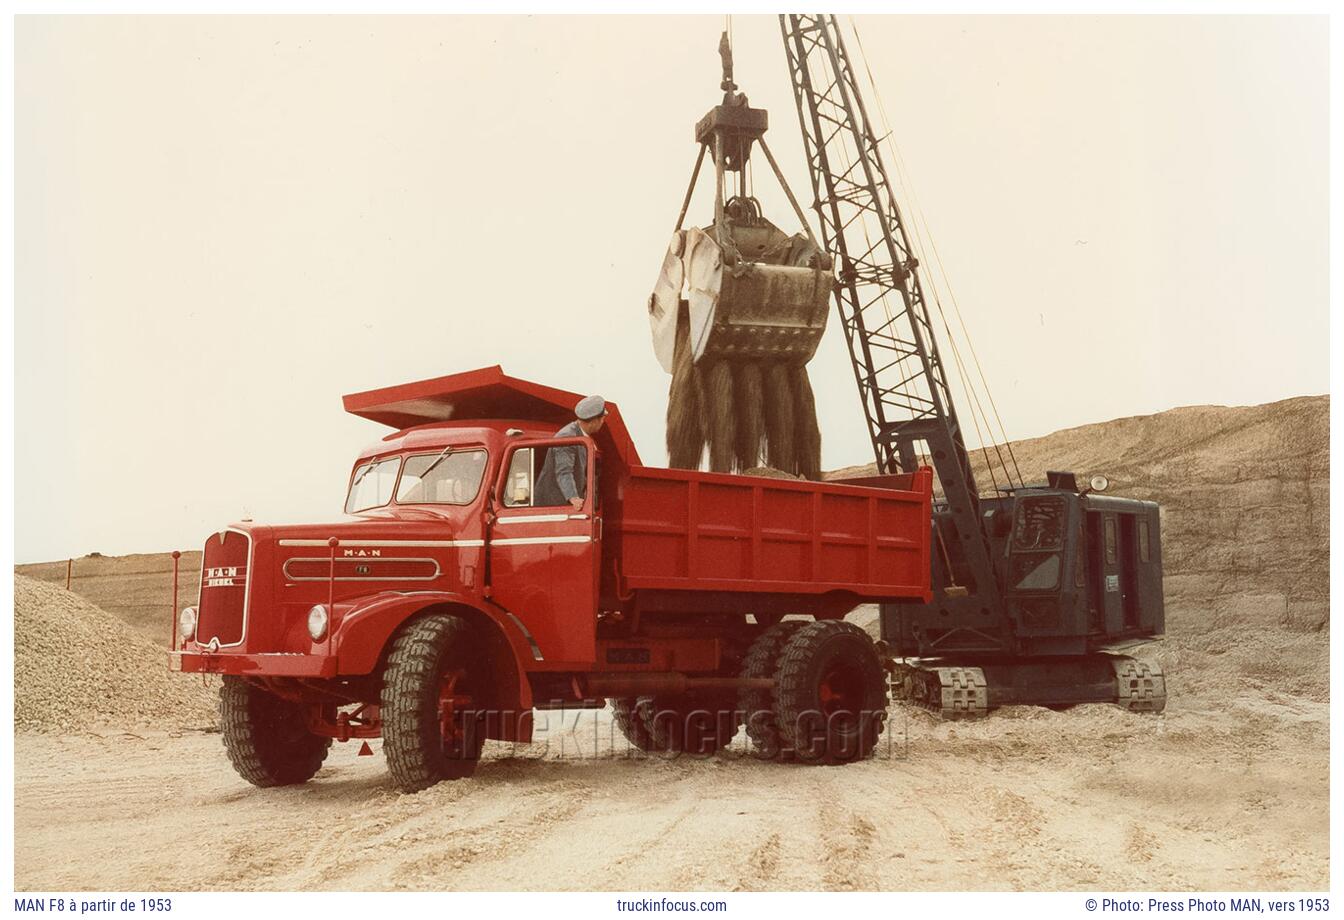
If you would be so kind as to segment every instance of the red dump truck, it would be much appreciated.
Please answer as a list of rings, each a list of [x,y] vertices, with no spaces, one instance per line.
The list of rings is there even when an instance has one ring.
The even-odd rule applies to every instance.
[[[210,535],[204,544],[200,597],[175,620],[171,664],[182,671],[220,674],[223,742],[238,773],[257,786],[302,783],[317,773],[333,740],[380,738],[395,785],[408,792],[473,773],[485,739],[527,743],[535,710],[613,705],[617,726],[643,750],[707,755],[727,745],[744,724],[755,754],[826,764],[868,757],[883,728],[887,702],[884,662],[869,635],[842,618],[861,603],[930,600],[931,471],[824,483],[644,467],[615,404],[596,438],[555,439],[581,396],[512,377],[493,367],[344,397],[346,410],[395,429],[355,460],[341,523],[282,526],[236,523]],[[568,444],[589,452],[583,507],[538,507],[534,487],[547,450]]]

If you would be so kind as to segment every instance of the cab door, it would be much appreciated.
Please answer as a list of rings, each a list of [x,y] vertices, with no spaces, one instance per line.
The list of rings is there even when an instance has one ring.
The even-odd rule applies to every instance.
[[[495,484],[494,513],[486,536],[489,568],[488,595],[514,616],[530,635],[539,667],[550,669],[591,668],[595,663],[601,528],[596,499],[597,452],[590,438],[575,438],[511,441],[503,459],[500,478]],[[536,482],[542,471],[546,452],[560,446],[574,446],[587,453],[583,506],[538,506]]]
[[[1123,612],[1121,585],[1121,572],[1117,515],[1113,512],[1089,511],[1087,515],[1089,575],[1091,597],[1090,604],[1095,622],[1099,620],[1106,636],[1120,635],[1123,630]]]

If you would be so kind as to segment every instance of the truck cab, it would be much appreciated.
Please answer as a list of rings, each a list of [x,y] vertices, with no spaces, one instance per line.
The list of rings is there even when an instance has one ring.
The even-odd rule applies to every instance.
[[[184,651],[238,654],[219,662],[237,668],[259,663],[258,655],[304,655],[290,666],[313,676],[327,676],[353,653],[335,640],[358,621],[358,611],[377,599],[391,600],[430,591],[480,603],[498,594],[512,596],[524,582],[534,586],[530,596],[554,587],[548,568],[570,572],[566,592],[545,591],[548,596],[565,596],[575,605],[595,606],[595,503],[589,482],[583,509],[541,509],[530,502],[531,462],[551,446],[565,444],[596,452],[590,439],[555,441],[542,429],[523,430],[506,421],[492,427],[448,422],[418,426],[395,433],[360,455],[352,467],[342,521],[319,524],[279,525],[233,524],[207,539],[203,553],[201,594],[194,621],[184,620]],[[510,553],[495,553],[493,570],[486,537],[493,526],[509,534],[496,540],[493,549],[511,548]],[[581,569],[590,569],[591,578],[575,577]],[[538,548],[514,552],[513,545]]]

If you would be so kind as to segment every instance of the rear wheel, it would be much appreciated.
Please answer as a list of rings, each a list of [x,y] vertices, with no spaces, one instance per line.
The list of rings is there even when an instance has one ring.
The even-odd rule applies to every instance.
[[[649,696],[637,698],[636,713],[650,744],[645,750],[670,753],[683,753],[695,756],[708,756],[727,746],[735,735],[739,725],[736,701],[729,693]]]
[[[332,740],[308,731],[306,711],[299,704],[277,696],[232,675],[225,675],[220,692],[221,729],[223,742],[233,767],[247,781],[258,787],[269,787],[302,784],[316,774],[326,757]]]
[[[619,698],[612,700],[615,723],[627,740],[637,748],[643,751],[651,751],[656,750],[653,739],[638,710],[638,700],[634,698]]]
[[[416,792],[444,780],[464,778],[475,772],[484,741],[483,713],[475,710],[479,682],[486,676],[477,672],[480,658],[474,652],[468,624],[458,616],[435,614],[410,622],[394,640],[384,673],[381,701],[384,751],[394,783],[404,792]]]
[[[775,713],[772,690],[746,688],[739,693],[738,706],[752,744],[754,756],[768,760],[786,756],[786,751]],[[777,672],[781,653],[789,640],[798,630],[807,625],[806,621],[785,621],[770,627],[757,637],[750,647],[742,663],[741,676],[746,679],[774,679]]]
[[[799,761],[833,764],[860,760],[870,755],[880,736],[886,716],[887,698],[885,674],[871,638],[859,627],[841,620],[808,623],[790,638],[781,655],[775,691],[775,711],[782,740],[793,748]]]

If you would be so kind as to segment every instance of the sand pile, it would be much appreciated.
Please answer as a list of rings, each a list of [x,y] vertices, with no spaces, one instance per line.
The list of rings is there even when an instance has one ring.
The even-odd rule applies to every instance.
[[[198,675],[188,676],[167,671],[167,649],[156,645],[118,618],[63,588],[16,574],[14,597],[15,652],[15,729],[21,731],[69,733],[101,726],[125,728],[146,724],[161,728],[197,728],[215,725],[216,680],[206,688]]]

